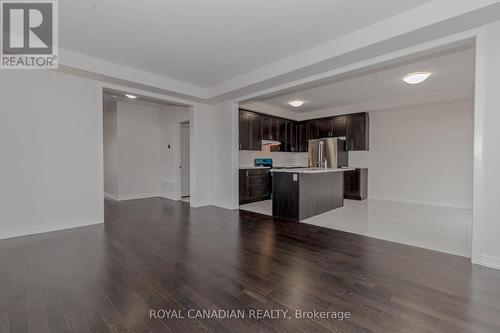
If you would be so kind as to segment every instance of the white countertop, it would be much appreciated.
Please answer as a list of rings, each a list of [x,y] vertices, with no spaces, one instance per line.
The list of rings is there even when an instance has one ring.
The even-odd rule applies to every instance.
[[[270,169],[270,167],[256,166],[240,166],[239,169]]]
[[[296,169],[271,169],[271,172],[275,172],[296,173],[302,173],[306,174],[317,173],[341,172],[348,171],[352,171],[356,169],[354,168],[304,168],[300,168]]]

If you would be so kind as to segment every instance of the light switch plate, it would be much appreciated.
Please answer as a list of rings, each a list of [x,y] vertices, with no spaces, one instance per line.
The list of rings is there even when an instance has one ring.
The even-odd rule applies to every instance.
[[[294,182],[298,181],[298,174],[293,174],[293,180]]]

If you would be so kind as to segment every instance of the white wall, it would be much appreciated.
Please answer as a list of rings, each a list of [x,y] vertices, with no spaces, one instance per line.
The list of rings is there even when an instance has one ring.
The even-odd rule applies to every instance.
[[[499,269],[500,269],[500,172],[500,97],[498,81],[500,73],[500,22],[483,27],[477,38],[476,71],[476,99],[474,187],[473,238],[472,262]]]
[[[2,182],[0,189],[0,238],[5,238],[104,222],[103,216],[102,119],[102,96],[101,87],[98,82],[50,71],[34,70],[29,71],[14,70],[0,72],[0,149],[2,153],[0,167]]]
[[[212,148],[213,146],[212,172],[211,176],[212,182],[212,204],[224,208],[233,209],[238,206],[238,175],[237,171],[238,159],[238,105],[230,102],[226,102],[212,106],[213,123]]]
[[[103,138],[104,148],[103,152],[104,160],[104,188],[105,196],[112,199],[117,200],[119,194],[118,191],[118,183],[117,156],[118,152],[117,121],[117,108],[116,101],[105,95],[103,103]]]
[[[117,167],[118,177],[118,195],[120,200],[159,196],[161,192],[161,154],[162,150],[161,139],[161,129],[159,123],[159,111],[158,107],[141,105],[129,103],[117,102],[118,159]]]
[[[212,178],[213,156],[213,129],[214,123],[213,110],[211,106],[202,104],[197,104],[191,109],[190,118],[190,140],[191,144],[190,157],[191,168],[190,179],[191,191],[190,203],[192,207],[198,207],[212,204],[212,187],[214,183]]]
[[[369,198],[467,208],[472,208],[473,143],[474,110],[472,101],[466,100],[452,101],[370,112],[370,150],[361,152],[349,152],[349,165],[369,168],[369,185],[368,194]]]
[[[0,189],[0,239],[70,228],[103,222],[104,205],[103,200],[104,188],[103,147],[103,87],[185,104],[190,103],[182,99],[136,89],[128,89],[121,86],[104,83],[54,71],[32,70],[28,71],[3,71],[0,75],[0,149],[2,153],[0,167],[2,182]],[[211,204],[212,132],[211,108],[207,104],[193,103],[188,112],[190,121],[198,126],[191,126],[191,188],[192,192],[191,206],[196,207]]]

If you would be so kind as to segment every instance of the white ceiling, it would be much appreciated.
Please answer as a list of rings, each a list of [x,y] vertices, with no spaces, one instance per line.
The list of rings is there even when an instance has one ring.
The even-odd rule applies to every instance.
[[[60,44],[62,48],[204,87],[215,85],[369,25],[432,1],[428,0],[212,0],[140,0],[65,0],[59,2],[60,30]]]
[[[260,107],[264,106],[302,113],[318,110],[337,108],[356,105],[373,104],[381,105],[385,102],[396,101],[405,101],[409,104],[423,103],[430,100],[446,100],[460,98],[472,98],[474,93],[474,77],[475,73],[474,56],[474,51],[472,47],[454,51],[450,53],[431,56],[415,62],[397,65],[371,72],[367,74],[321,86],[296,92],[282,94],[253,101],[246,104],[250,108],[253,102],[258,102]],[[410,85],[403,82],[402,78],[407,74],[422,71],[432,72],[431,78],[418,85]],[[296,99],[304,100],[305,104],[298,108],[291,107],[288,102]]]

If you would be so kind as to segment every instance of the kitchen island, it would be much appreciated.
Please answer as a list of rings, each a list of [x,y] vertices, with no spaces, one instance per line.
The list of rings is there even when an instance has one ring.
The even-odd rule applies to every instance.
[[[299,169],[270,169],[273,174],[272,181],[273,190],[272,201],[272,209],[274,217],[300,221],[326,212],[343,206],[344,194],[344,172],[355,170],[351,168],[301,168]]]

